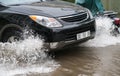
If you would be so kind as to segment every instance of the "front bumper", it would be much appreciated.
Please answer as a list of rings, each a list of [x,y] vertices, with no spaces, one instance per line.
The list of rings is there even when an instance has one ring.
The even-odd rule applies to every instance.
[[[41,35],[45,36],[45,44],[44,46],[51,50],[52,49],[60,49],[69,45],[73,45],[71,44],[75,45],[75,44],[84,42],[93,38],[94,38],[95,34],[95,30],[96,32],[95,27],[96,29],[95,19],[91,19],[93,20],[90,20],[78,23],[69,23],[67,24],[63,23],[64,27],[58,28],[48,28],[38,25],[38,24],[33,26],[32,28],[31,26],[32,29],[36,31],[36,33]],[[80,33],[87,32],[85,31],[90,31],[90,36],[86,37],[82,39],[80,39],[78,40],[76,35]]]
[[[81,24],[80,25],[80,26],[72,28],[66,29],[65,30],[63,29],[59,31],[55,32],[53,32],[52,38],[52,42],[45,43],[45,44],[50,50],[53,49],[60,49],[67,46],[72,45],[73,45],[85,42],[86,41],[94,38],[95,36],[95,29],[96,27],[95,20],[90,20],[92,21],[85,22]],[[77,40],[77,36],[75,36],[79,33],[82,33],[87,31],[90,31],[90,36],[84,38],[79,40]]]
[[[52,29],[54,30],[52,31],[50,36],[48,36],[49,40],[49,42],[55,42],[68,41],[77,40],[77,39],[76,35],[83,32],[90,31],[91,35],[94,35],[96,26],[95,21],[94,19],[92,20],[81,23],[76,23],[69,25],[65,25],[65,27],[56,29]]]
[[[88,37],[80,40],[75,40],[67,41],[63,41],[50,43],[45,43],[45,47],[47,47],[47,49],[51,50],[60,49],[71,45],[75,45],[88,41],[89,39],[93,39],[94,37],[95,36],[90,36],[92,37]]]

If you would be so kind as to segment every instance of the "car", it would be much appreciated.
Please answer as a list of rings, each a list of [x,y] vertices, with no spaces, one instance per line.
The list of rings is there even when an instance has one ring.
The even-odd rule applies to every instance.
[[[78,5],[76,5],[73,3],[57,0],[0,0],[0,40],[3,42],[7,42],[7,41],[11,42],[17,39],[20,39],[21,37],[21,33],[23,33],[23,28],[24,30],[27,26],[28,27],[33,30],[35,34],[41,35],[45,42],[45,46],[50,49],[58,49],[63,48],[70,45],[74,45],[78,43],[82,43],[89,40],[94,38],[96,30],[95,31],[96,26],[95,19],[92,15],[90,11],[88,9]]]

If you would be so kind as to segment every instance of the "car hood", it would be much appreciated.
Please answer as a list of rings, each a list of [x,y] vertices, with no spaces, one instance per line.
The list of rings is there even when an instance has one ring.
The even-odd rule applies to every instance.
[[[23,13],[29,15],[40,15],[45,16],[43,15],[48,16],[57,17],[69,15],[75,14],[85,11],[85,9],[83,7],[70,3],[62,1],[51,1],[47,2],[43,2],[39,3],[28,4],[24,5],[26,4],[22,5],[24,4],[20,5],[15,5],[10,7],[12,8],[8,9],[16,12]]]

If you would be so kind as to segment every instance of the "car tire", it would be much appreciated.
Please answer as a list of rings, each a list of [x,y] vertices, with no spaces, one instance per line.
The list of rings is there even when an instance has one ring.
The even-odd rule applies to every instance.
[[[14,42],[21,40],[22,40],[22,35],[21,37],[22,33],[19,31],[14,29],[12,30],[7,30],[2,37],[2,42],[11,42],[9,43]]]

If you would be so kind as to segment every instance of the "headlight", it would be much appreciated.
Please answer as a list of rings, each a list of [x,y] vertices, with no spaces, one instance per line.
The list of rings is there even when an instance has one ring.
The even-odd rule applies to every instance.
[[[36,22],[44,26],[49,27],[62,27],[62,23],[61,25],[56,19],[42,16],[30,15],[29,17]]]

